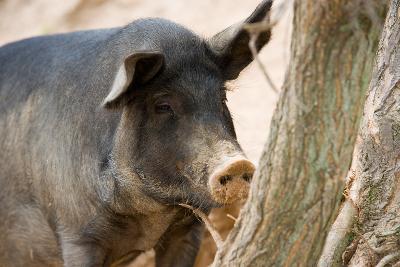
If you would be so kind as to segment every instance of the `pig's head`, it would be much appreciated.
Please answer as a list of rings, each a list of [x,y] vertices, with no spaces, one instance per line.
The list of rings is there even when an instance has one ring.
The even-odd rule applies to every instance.
[[[255,169],[254,165],[246,158],[237,141],[231,115],[226,104],[226,89],[224,85],[226,81],[236,79],[239,74],[252,60],[252,55],[248,47],[249,35],[243,28],[243,24],[258,22],[264,19],[271,7],[271,1],[264,1],[244,22],[234,25],[206,40],[202,39],[183,27],[168,21],[159,19],[148,19],[136,21],[123,30],[128,31],[135,31],[135,46],[139,42],[139,49],[123,59],[110,91],[103,104],[106,108],[122,110],[122,115],[115,142],[114,156],[119,174],[129,179],[132,175],[136,177],[135,185],[145,194],[161,203],[169,205],[184,203],[206,210],[219,204],[226,204],[247,196],[250,181]],[[258,51],[269,41],[270,31],[260,33],[256,46]]]

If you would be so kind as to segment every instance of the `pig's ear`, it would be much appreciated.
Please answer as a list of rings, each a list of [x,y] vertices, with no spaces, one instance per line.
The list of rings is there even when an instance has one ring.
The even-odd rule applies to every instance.
[[[164,57],[162,53],[157,51],[145,51],[135,53],[127,57],[116,73],[110,92],[104,100],[102,104],[103,107],[110,108],[118,106],[122,101],[123,97],[127,92],[129,88],[133,88],[137,84],[144,84],[150,80],[159,72],[163,65],[164,61]]]
[[[210,48],[216,56],[218,64],[227,80],[232,80],[237,78],[239,74],[253,59],[248,43],[249,43],[250,37],[248,33],[243,27],[246,24],[259,22],[265,19],[269,20],[269,15],[272,3],[272,0],[264,0],[247,19],[240,23],[231,26],[212,37],[209,41]],[[270,29],[259,34],[256,44],[256,48],[258,52],[269,40],[271,35]]]

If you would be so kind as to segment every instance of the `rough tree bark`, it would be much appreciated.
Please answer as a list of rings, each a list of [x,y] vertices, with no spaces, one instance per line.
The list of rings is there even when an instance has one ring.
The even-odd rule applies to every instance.
[[[294,15],[290,64],[286,79],[273,119],[268,141],[257,172],[253,181],[250,196],[234,228],[215,258],[214,266],[312,266],[316,264],[321,253],[327,232],[336,214],[343,196],[344,178],[349,168],[354,144],[365,97],[365,92],[371,77],[373,61],[382,27],[379,18],[384,17],[385,5],[381,0],[364,1],[360,0],[297,0],[294,4]]]
[[[347,199],[328,236],[324,251],[319,263],[320,266],[341,266],[342,264],[350,266],[400,266],[400,0],[392,0],[379,46],[377,57],[360,128],[354,153],[352,166],[347,177]]]

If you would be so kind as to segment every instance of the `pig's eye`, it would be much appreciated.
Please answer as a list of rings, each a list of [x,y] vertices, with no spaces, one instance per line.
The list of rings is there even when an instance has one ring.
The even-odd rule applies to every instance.
[[[158,103],[155,105],[155,109],[156,113],[168,113],[173,114],[173,110],[171,106],[168,102],[160,102],[162,103]]]

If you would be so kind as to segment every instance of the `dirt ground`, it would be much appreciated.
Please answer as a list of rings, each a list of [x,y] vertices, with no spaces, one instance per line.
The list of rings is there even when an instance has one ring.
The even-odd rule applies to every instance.
[[[41,0],[0,0],[0,45],[16,40],[31,36],[84,29],[112,27],[126,24],[135,19],[143,17],[163,17],[185,25],[199,34],[206,37],[216,33],[226,27],[247,17],[261,0],[161,0],[157,1],[141,0],[75,0],[63,1]],[[233,91],[228,93],[228,104],[233,116],[239,142],[250,159],[257,164],[268,135],[268,130],[272,114],[278,95],[272,91],[258,67],[253,62],[232,85]],[[290,14],[286,13],[275,28],[272,40],[268,46],[261,51],[260,58],[267,68],[272,79],[279,88],[282,84],[289,55],[288,49],[290,40]],[[212,215],[218,226],[225,236],[234,223],[231,219],[225,219],[225,210],[213,211]],[[201,256],[196,266],[206,266],[213,257],[213,242],[208,238],[202,248]],[[237,205],[229,208],[229,213],[237,216],[238,210]],[[143,257],[140,261],[148,266],[148,260]],[[278,6],[281,1],[275,1],[274,7]],[[137,262],[136,266],[143,266]]]

